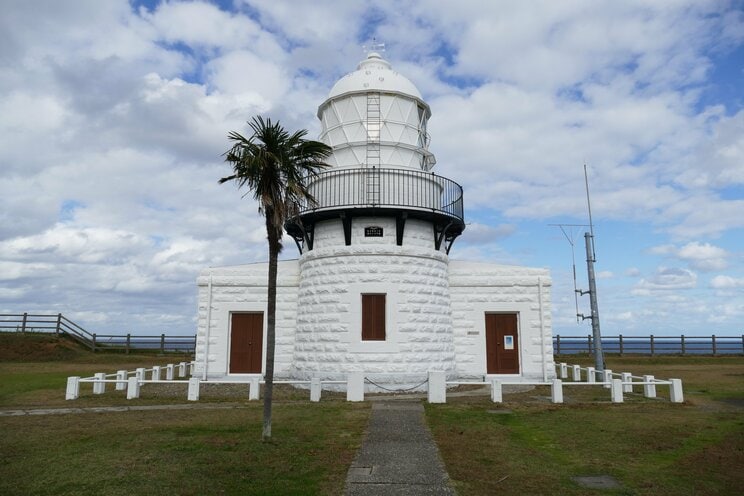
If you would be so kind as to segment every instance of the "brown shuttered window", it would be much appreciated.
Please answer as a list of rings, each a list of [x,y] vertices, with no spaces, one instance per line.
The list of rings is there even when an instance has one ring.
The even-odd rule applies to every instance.
[[[362,340],[381,341],[385,340],[385,312],[386,294],[362,294]]]

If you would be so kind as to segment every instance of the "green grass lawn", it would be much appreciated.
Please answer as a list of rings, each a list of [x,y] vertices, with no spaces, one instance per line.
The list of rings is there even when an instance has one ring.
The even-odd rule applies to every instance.
[[[133,370],[139,367],[148,367],[191,360],[188,355],[178,354],[159,355],[155,354],[93,353],[66,338],[57,338],[53,335],[29,333],[0,333],[0,388],[0,408],[17,406],[32,407],[71,406],[64,400],[64,388],[60,391],[60,385],[64,387],[68,376],[91,376],[98,372],[113,373],[120,369]],[[98,405],[102,402],[118,401],[125,398],[123,394],[108,395],[104,398],[91,398],[89,394],[92,388],[91,384],[81,385],[82,399],[75,406]],[[106,389],[113,389],[113,384],[109,384]]]
[[[362,405],[335,401],[326,403],[280,403],[275,406],[273,417],[273,443],[261,443],[261,403],[233,409],[126,412],[0,418],[0,443],[4,459],[0,467],[0,495],[116,495],[161,494],[195,495],[216,494],[338,494],[342,491],[347,470],[359,445],[368,417],[368,407]]]
[[[276,387],[273,417],[273,442],[261,443],[262,402],[247,402],[247,386],[226,396],[216,387],[204,389],[199,406],[215,405],[218,409],[134,411],[59,415],[0,417],[0,495],[140,495],[160,494],[189,495],[226,494],[341,494],[347,471],[360,444],[369,416],[369,404],[346,403],[338,394],[324,393],[322,403],[309,403],[309,393],[284,386]],[[82,384],[80,400],[64,401],[66,378],[71,375],[84,375],[184,361],[184,356],[94,354],[73,348],[70,352],[68,342],[46,347],[48,338],[30,336],[41,351],[18,353],[8,359],[7,354],[23,337],[0,335],[0,347],[7,357],[0,357],[0,409],[169,404],[186,404],[186,385],[144,385],[140,399],[127,401],[123,391],[115,391],[110,383],[104,395],[93,395],[91,384]]]
[[[658,386],[659,400],[646,399],[640,394],[627,395],[624,404],[611,404],[609,390],[598,387],[564,388],[565,405],[552,405],[547,386],[512,394],[506,390],[503,405],[493,405],[486,396],[449,398],[446,405],[426,405],[426,417],[459,495],[607,494],[612,495],[739,495],[744,487],[744,357],[609,357],[607,367],[637,375],[652,374],[661,379],[676,377],[684,380],[685,404],[669,404],[666,386]],[[370,404],[345,403],[343,395],[324,392],[321,403],[309,403],[307,391],[277,386],[272,443],[260,442],[261,402],[247,402],[247,389],[229,393],[217,386],[204,387],[199,404],[219,409],[137,411],[37,416],[0,417],[0,494],[4,495],[245,494],[342,494],[347,470],[360,444],[369,416]],[[144,385],[140,400],[125,400],[125,393],[108,386],[105,395],[93,395],[90,383],[82,386],[79,400],[64,401],[65,377],[185,361],[184,356],[93,354],[64,343],[25,342],[11,343],[0,336],[0,409],[169,404],[186,404],[186,385]],[[579,487],[571,477],[608,474],[620,482],[622,489],[595,490]],[[590,357],[566,357],[567,362],[591,365]]]
[[[615,372],[628,371],[637,375],[652,374],[659,378],[682,378],[687,402],[673,405],[662,399],[644,399],[641,394],[627,395],[624,404],[610,404],[608,390],[601,387],[564,387],[565,405],[549,404],[549,388],[539,388],[526,392],[504,395],[505,404],[495,405],[486,398],[453,398],[445,405],[426,405],[427,418],[449,473],[460,495],[597,494],[648,495],[739,495],[744,485],[744,357],[707,357],[610,358],[606,362]],[[577,486],[572,476],[611,475],[624,487],[612,490],[593,490]],[[569,363],[591,364],[588,358],[573,360],[566,358]],[[658,386],[659,397],[667,397],[667,388]]]

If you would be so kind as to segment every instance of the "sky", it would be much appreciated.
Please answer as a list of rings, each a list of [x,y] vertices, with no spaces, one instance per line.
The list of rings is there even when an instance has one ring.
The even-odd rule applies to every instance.
[[[417,86],[433,111],[429,126],[438,173],[463,185],[467,228],[451,249],[450,258],[549,268],[552,275],[553,333],[586,336],[590,321],[577,323],[572,270],[572,241],[579,289],[587,289],[583,226],[561,229],[554,224],[588,224],[584,169],[586,163],[594,225],[599,311],[603,335],[744,334],[744,1],[714,0],[604,1],[428,1],[238,0],[233,1],[3,0],[0,34],[0,313],[63,313],[93,333],[194,334],[196,327],[196,277],[203,268],[266,261],[265,231],[255,203],[232,185],[216,183],[231,170],[221,155],[229,146],[228,131],[247,131],[246,121],[257,114],[273,118],[289,129],[307,129],[312,139],[320,133],[316,112],[336,79],[355,69],[370,41],[385,42],[385,57]],[[287,238],[282,258],[298,258],[295,244]],[[588,296],[579,297],[579,313],[589,314]]]

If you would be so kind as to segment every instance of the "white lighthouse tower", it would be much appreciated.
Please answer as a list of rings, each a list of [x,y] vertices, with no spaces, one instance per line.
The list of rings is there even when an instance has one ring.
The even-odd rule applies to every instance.
[[[284,227],[299,247],[300,259],[278,262],[275,375],[295,384],[319,377],[325,387],[345,388],[346,380],[364,378],[370,391],[425,388],[428,372],[441,371],[453,379],[547,380],[553,376],[549,270],[448,259],[451,246],[464,229],[462,188],[455,182],[431,172],[436,159],[429,151],[427,124],[431,111],[416,87],[373,50],[353,71],[337,81],[317,112],[323,126],[320,139],[333,148],[328,169],[307,179],[316,202],[302,205]],[[267,262],[234,266],[206,268],[197,280],[199,293],[196,371],[204,381],[258,381],[266,371]]]
[[[355,71],[339,79],[317,111],[322,124],[320,140],[333,147],[329,169],[310,179],[309,188],[317,202],[301,206],[300,214],[287,223],[287,232],[294,237],[300,249],[297,319],[291,375],[298,378],[345,379],[350,372],[363,372],[373,384],[415,385],[425,380],[428,371],[454,372],[455,362],[448,271],[448,252],[454,240],[464,230],[462,188],[455,182],[430,172],[436,161],[428,149],[427,122],[432,112],[413,83],[397,72],[376,52],[370,52]]]

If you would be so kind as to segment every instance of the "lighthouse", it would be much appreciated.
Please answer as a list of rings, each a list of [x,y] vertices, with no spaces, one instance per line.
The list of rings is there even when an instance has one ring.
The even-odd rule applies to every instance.
[[[462,187],[453,180],[434,174],[435,157],[430,151],[427,124],[432,112],[415,85],[373,50],[352,72],[339,79],[317,111],[321,124],[320,140],[333,148],[329,169],[309,179],[309,189],[316,201],[302,205],[299,214],[287,222],[286,229],[300,248],[298,304],[292,375],[301,378],[317,377],[338,380],[357,370],[373,376],[372,383],[412,385],[423,381],[428,371],[454,372],[455,359],[448,274],[448,252],[464,228]]]
[[[373,49],[352,71],[338,80],[316,112],[322,126],[319,139],[333,148],[325,170],[306,179],[314,200],[299,205],[284,229],[296,243],[300,258],[278,263],[275,377],[298,383],[321,379],[324,388],[344,389],[349,376],[363,377],[367,391],[425,390],[428,372],[443,372],[449,381],[500,379],[512,381],[548,380],[554,376],[551,325],[550,272],[546,269],[451,259],[454,242],[465,231],[463,189],[455,180],[437,175],[427,127],[432,111],[414,84]],[[195,374],[208,381],[256,381],[265,373],[266,352],[267,262],[203,269],[198,279],[198,320]]]

